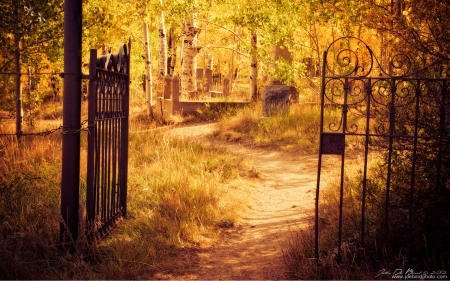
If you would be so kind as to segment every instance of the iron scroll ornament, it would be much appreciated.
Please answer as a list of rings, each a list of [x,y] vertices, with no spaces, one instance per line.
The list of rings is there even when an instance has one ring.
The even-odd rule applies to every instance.
[[[423,69],[416,65],[413,65],[412,60],[409,55],[401,53],[395,53],[387,59],[388,63],[384,64],[378,60],[373,51],[367,44],[360,39],[355,37],[342,37],[332,42],[326,50],[327,55],[326,62],[326,76],[341,77],[368,77],[374,74],[375,68],[379,69],[378,77],[402,77],[411,76],[419,72]]]
[[[431,55],[427,56],[422,54],[420,57],[405,53],[393,53],[386,58],[384,62],[378,59],[373,51],[365,42],[358,38],[349,36],[350,37],[342,37],[335,40],[330,44],[326,50],[327,56],[325,60],[325,77],[357,77],[362,78],[375,77],[392,78],[423,77],[425,76],[432,77],[428,71],[436,66],[446,65],[446,67],[441,69],[437,75],[438,77],[443,78],[450,77],[450,67],[447,66],[448,62],[440,58],[435,57]]]

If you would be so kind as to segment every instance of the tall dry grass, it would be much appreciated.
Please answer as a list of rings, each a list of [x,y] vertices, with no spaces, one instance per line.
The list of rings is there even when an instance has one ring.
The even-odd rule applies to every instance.
[[[446,251],[448,247],[446,241],[441,241],[440,245],[443,249],[444,254],[436,255],[431,251],[425,251],[430,244],[426,237],[426,233],[422,232],[422,237],[414,239],[413,250],[409,251],[408,246],[409,234],[407,208],[391,204],[389,215],[389,246],[385,247],[384,235],[384,201],[386,190],[386,179],[387,175],[385,160],[380,152],[375,152],[369,155],[366,193],[364,247],[361,246],[361,206],[363,173],[362,158],[354,155],[352,159],[348,160],[345,168],[342,217],[342,229],[341,262],[336,261],[338,231],[340,186],[339,182],[340,164],[333,168],[328,167],[329,171],[324,172],[323,183],[319,203],[319,259],[314,259],[314,229],[293,231],[291,236],[286,242],[284,257],[293,278],[313,280],[322,279],[351,280],[394,279],[392,274],[378,274],[382,271],[391,273],[400,270],[404,273],[410,270],[416,272],[437,272],[448,271],[450,267],[450,260]],[[404,174],[398,183],[391,179],[391,202],[399,201],[403,196],[396,185],[405,183],[404,177],[410,175]],[[416,186],[416,192],[426,192],[428,186]],[[416,196],[414,203],[426,203],[422,196]],[[415,220],[416,231],[419,232],[421,225]],[[415,216],[421,218],[417,207]],[[392,174],[398,177],[398,171],[394,170]],[[338,163],[340,159],[334,157],[334,163]]]
[[[19,144],[14,137],[0,137],[0,220],[0,279],[151,279],[156,266],[179,247],[212,241],[217,237],[218,229],[224,222],[235,222],[244,199],[240,178],[247,173],[247,167],[243,158],[227,153],[215,147],[206,147],[186,139],[177,139],[155,131],[142,133],[130,132],[129,187],[128,217],[120,223],[110,236],[98,243],[88,243],[82,230],[72,255],[59,245],[60,216],[59,211],[61,166],[61,135],[57,132],[45,137],[23,137]],[[85,190],[85,168],[81,167],[81,193]],[[13,132],[14,127],[3,123],[0,130],[4,132]],[[85,165],[86,151],[83,146],[81,165]],[[86,132],[82,132],[82,145],[86,143]],[[81,198],[80,207],[82,216],[84,203]],[[33,128],[37,131],[46,128]]]
[[[319,133],[318,129],[320,120],[320,106],[313,103],[291,105],[288,113],[282,113],[269,117],[265,117],[262,112],[262,107],[261,103],[253,103],[238,112],[234,115],[221,120],[219,129],[215,134],[216,137],[232,141],[239,141],[253,145],[265,147],[272,147],[287,150],[300,150],[306,153],[313,153],[317,152]]]

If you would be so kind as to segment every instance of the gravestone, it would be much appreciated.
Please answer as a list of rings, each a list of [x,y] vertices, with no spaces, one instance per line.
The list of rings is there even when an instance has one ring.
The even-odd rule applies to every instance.
[[[223,80],[223,87],[222,92],[224,97],[228,97],[230,94],[230,79],[226,77]]]
[[[279,112],[288,112],[289,108],[291,92],[291,87],[281,83],[278,79],[271,78],[271,84],[265,87],[264,92],[262,109],[265,116],[270,116],[278,113]],[[271,54],[275,58],[280,57],[288,62],[292,62],[292,57],[290,53],[287,48],[281,48],[278,46],[273,46]],[[283,46],[283,42],[279,44]],[[273,64],[272,67],[276,67]]]
[[[197,71],[197,78],[198,88],[200,92],[202,88],[201,86],[203,82],[205,83],[204,88],[203,87],[204,92],[207,92],[211,90],[211,88],[213,80],[212,70],[207,68],[205,70],[205,76],[206,80],[204,81],[202,81],[203,79],[204,70],[202,68],[198,68]]]
[[[271,116],[280,112],[286,112],[289,110],[289,106],[291,91],[290,87],[286,85],[279,83],[281,84],[276,84],[270,85],[265,87],[263,101],[263,114],[266,116]]]

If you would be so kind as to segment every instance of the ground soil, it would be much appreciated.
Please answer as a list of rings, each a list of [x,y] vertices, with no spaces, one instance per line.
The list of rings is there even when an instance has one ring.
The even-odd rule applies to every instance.
[[[289,279],[289,273],[283,258],[283,250],[287,250],[284,244],[289,238],[292,232],[305,227],[313,221],[314,202],[317,170],[317,155],[304,155],[300,153],[291,153],[270,149],[254,148],[236,143],[228,143],[224,146],[232,153],[240,153],[252,159],[259,176],[255,178],[243,178],[244,185],[250,187],[251,193],[242,218],[232,227],[223,229],[220,239],[212,244],[189,247],[181,250],[171,257],[159,267],[153,279],[199,279],[203,280],[222,279],[256,280],[267,279]],[[205,136],[211,133],[215,128],[215,124],[204,124],[202,125],[176,127],[168,132],[179,137],[191,137],[201,141],[210,142]]]

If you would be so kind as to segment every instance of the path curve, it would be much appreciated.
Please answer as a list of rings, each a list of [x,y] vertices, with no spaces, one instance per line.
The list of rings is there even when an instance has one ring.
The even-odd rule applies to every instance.
[[[223,237],[219,242],[209,246],[181,250],[179,254],[162,264],[154,278],[159,279],[200,279],[204,280],[219,279],[249,280],[274,279],[289,279],[286,266],[283,261],[283,244],[289,236],[289,230],[302,228],[313,221],[313,214],[317,167],[317,155],[294,155],[278,151],[252,148],[233,143],[228,143],[224,146],[231,152],[245,155],[254,161],[254,169],[260,174],[257,179],[244,178],[244,184],[251,189],[248,206],[241,220],[232,228],[224,230]],[[211,133],[215,129],[215,124],[205,124],[201,125],[177,127],[169,131],[172,135],[183,137],[192,137],[208,141],[204,136]]]

